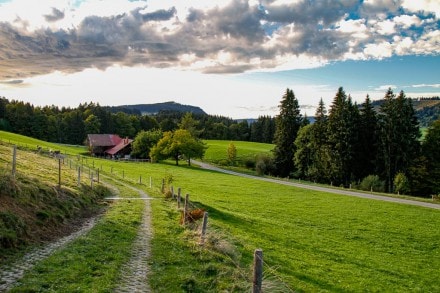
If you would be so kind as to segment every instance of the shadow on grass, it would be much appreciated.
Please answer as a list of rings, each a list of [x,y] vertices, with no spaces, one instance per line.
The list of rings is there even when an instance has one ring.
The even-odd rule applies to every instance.
[[[211,206],[206,205],[201,203],[202,202],[193,202],[196,206],[202,209],[203,209],[209,213],[209,217],[220,221],[229,225],[232,225],[237,226],[246,224],[246,220],[240,217],[238,217],[231,213],[224,211],[219,210]]]

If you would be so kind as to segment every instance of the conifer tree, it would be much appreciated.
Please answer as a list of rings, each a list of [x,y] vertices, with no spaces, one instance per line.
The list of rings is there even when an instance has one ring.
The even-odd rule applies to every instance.
[[[381,167],[383,176],[386,181],[386,192],[393,192],[393,182],[395,175],[399,172],[406,173],[414,159],[418,157],[420,146],[419,140],[420,134],[418,123],[412,103],[411,99],[406,98],[402,90],[397,98],[390,87],[387,92],[384,99],[386,101],[381,105],[379,118],[380,122],[380,138],[382,161]]]
[[[357,127],[359,119],[359,113],[356,105],[352,102],[351,97],[347,97],[342,87],[340,87],[333,101],[328,119],[328,141],[330,146],[333,174],[331,178],[334,184],[343,184],[347,186],[353,178],[353,166],[355,162],[356,154],[356,148],[358,136]]]
[[[274,139],[275,146],[274,153],[275,174],[284,177],[289,176],[294,170],[294,166],[295,140],[302,121],[302,117],[300,113],[298,101],[295,96],[292,90],[287,89],[279,106],[280,112],[276,119],[276,129]]]
[[[357,158],[359,161],[360,171],[358,175],[359,179],[365,178],[366,176],[376,174],[376,164],[378,148],[378,118],[375,110],[371,103],[369,96],[367,95],[365,101],[362,105],[360,111],[359,138],[359,148]]]

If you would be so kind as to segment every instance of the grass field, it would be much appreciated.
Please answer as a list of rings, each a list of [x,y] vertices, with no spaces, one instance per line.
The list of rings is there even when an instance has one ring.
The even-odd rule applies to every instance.
[[[286,293],[285,285],[292,291],[308,291],[440,292],[438,276],[440,269],[440,211],[425,208],[389,203],[306,190],[247,179],[186,166],[177,167],[170,163],[158,164],[122,163],[89,158],[88,163],[102,168],[102,172],[126,180],[159,198],[158,187],[163,177],[173,178],[173,186],[182,188],[183,193],[189,193],[192,201],[207,210],[210,216],[209,229],[218,242],[224,241],[229,244],[229,249],[211,252],[202,250],[190,240],[187,245],[184,240],[192,238],[177,223],[179,215],[166,200],[155,200],[153,206],[153,228],[155,237],[152,242],[152,284],[166,283],[166,289],[157,292],[183,291],[191,287],[203,292],[215,292],[221,289],[231,291],[244,285],[226,284],[228,279],[233,283],[242,284],[244,278],[250,280],[253,249],[262,248],[264,253],[264,283],[271,288],[268,292],[279,290]],[[239,277],[219,279],[214,275],[224,271]],[[182,269],[185,278],[170,278]],[[239,273],[230,272],[231,263],[236,266]],[[149,177],[153,181],[153,188],[149,188]],[[141,175],[143,179],[143,185],[138,184]],[[216,259],[215,252],[221,255]],[[173,250],[173,241],[177,244]]]
[[[236,141],[209,140],[205,140],[208,147],[205,154],[204,159],[205,161],[217,163],[221,161],[225,161],[228,159],[227,152],[228,147],[231,142],[235,145],[237,152],[237,160],[243,160],[249,157],[254,157],[259,154],[264,153],[269,153],[274,148],[274,144],[256,143],[252,142]]]

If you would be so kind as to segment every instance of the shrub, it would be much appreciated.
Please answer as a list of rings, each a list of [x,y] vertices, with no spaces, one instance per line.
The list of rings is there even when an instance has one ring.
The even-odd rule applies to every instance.
[[[400,172],[398,173],[397,173],[394,179],[395,192],[399,194],[408,194],[410,190],[409,182],[408,179],[404,173]]]
[[[258,175],[262,175],[266,174],[271,173],[274,167],[273,158],[270,156],[266,154],[258,154],[256,160],[256,171]]]
[[[378,175],[369,175],[363,179],[360,184],[359,187],[360,190],[370,191],[383,192],[384,192],[384,185],[385,185],[383,181],[381,181]]]
[[[247,157],[243,159],[244,166],[249,169],[254,169],[256,166],[256,161],[254,157]]]

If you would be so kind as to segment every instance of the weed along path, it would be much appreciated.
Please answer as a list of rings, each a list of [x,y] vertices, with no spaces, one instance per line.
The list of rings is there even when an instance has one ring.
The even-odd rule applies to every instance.
[[[242,177],[285,185],[290,186],[306,189],[331,193],[356,197],[377,200],[396,203],[419,206],[434,209],[440,210],[440,205],[432,203],[398,198],[389,197],[348,190],[344,190],[304,184],[286,181],[270,178],[254,176],[224,169],[199,161],[191,160],[193,164],[199,165],[201,168],[205,169]]]

